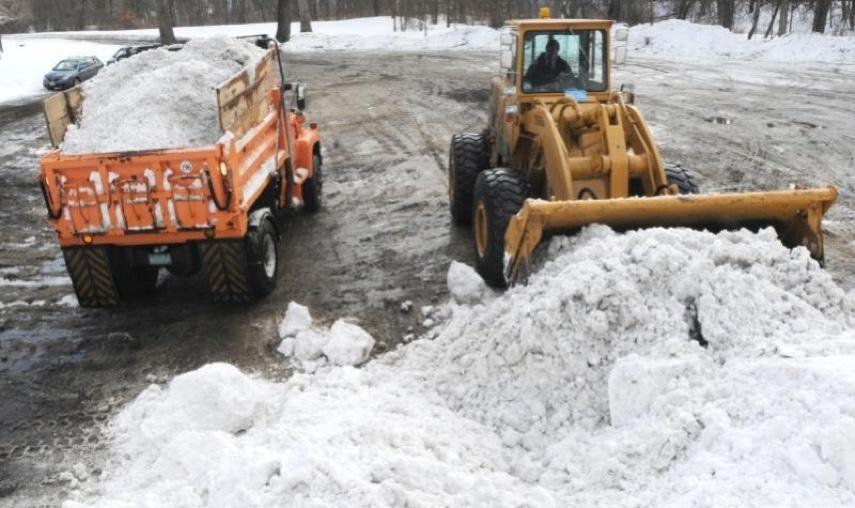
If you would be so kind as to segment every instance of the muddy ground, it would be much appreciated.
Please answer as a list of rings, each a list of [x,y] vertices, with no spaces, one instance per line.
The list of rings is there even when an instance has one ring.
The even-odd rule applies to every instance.
[[[288,56],[290,76],[309,83],[308,117],[320,124],[324,142],[326,210],[317,215],[296,217],[288,223],[282,255],[283,270],[275,293],[261,303],[246,307],[219,307],[209,302],[204,280],[165,278],[155,296],[107,312],[77,308],[52,231],[48,228],[41,196],[35,183],[39,153],[46,145],[40,107],[35,103],[0,106],[0,506],[55,506],[70,488],[59,476],[78,462],[95,474],[104,466],[104,428],[110,414],[151,382],[165,382],[176,374],[213,361],[226,361],[277,380],[289,375],[275,352],[277,325],[290,299],[308,305],[317,319],[328,322],[345,315],[354,318],[379,339],[377,354],[397,344],[408,331],[420,331],[418,308],[444,300],[446,270],[450,259],[471,260],[468,232],[452,226],[447,209],[445,166],[448,140],[453,132],[482,129],[486,116],[487,81],[495,68],[495,54],[433,52],[428,54],[330,53]],[[779,188],[791,182],[838,185],[841,200],[828,216],[827,256],[830,273],[847,289],[855,287],[853,188],[855,163],[855,125],[850,108],[855,101],[855,66],[819,65],[800,67],[796,77],[790,65],[729,64],[716,66],[636,60],[619,71],[616,82],[633,82],[640,106],[660,141],[664,156],[698,172],[703,190]],[[400,303],[412,299],[414,311],[401,313]]]

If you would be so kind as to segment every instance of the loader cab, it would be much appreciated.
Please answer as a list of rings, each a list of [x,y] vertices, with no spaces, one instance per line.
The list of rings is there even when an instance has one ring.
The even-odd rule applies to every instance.
[[[563,96],[569,96],[578,101],[607,101],[610,95],[610,68],[609,33],[612,22],[605,20],[566,20],[540,19],[510,21],[501,34],[501,76],[505,80],[506,95],[517,95],[521,103],[539,100],[555,100]]]

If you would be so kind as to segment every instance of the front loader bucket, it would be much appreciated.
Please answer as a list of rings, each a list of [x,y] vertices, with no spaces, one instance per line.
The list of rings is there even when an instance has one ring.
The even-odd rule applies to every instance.
[[[824,215],[834,202],[838,194],[835,187],[781,191],[717,194],[675,195],[633,198],[563,201],[526,200],[522,208],[511,220],[505,235],[505,277],[512,282],[518,277],[520,266],[528,266],[531,254],[540,242],[544,232],[572,233],[588,225],[597,223],[624,230],[651,227],[687,227],[716,231],[741,228],[757,229],[773,225],[782,243],[788,247],[805,246],[814,258],[822,262],[824,254],[821,222]]]

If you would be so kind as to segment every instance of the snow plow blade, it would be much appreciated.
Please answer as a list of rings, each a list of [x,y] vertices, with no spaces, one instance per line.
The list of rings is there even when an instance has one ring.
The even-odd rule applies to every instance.
[[[741,228],[756,229],[773,226],[786,247],[806,246],[813,258],[823,262],[824,254],[821,222],[824,215],[837,198],[838,192],[834,186],[823,188],[725,194],[702,194],[595,200],[551,201],[527,199],[522,208],[511,220],[505,234],[505,258],[504,267],[506,280],[513,282],[518,278],[521,267],[529,268],[531,254],[541,241],[544,233],[573,233],[587,225],[599,223],[621,230],[655,227],[686,227],[716,231]]]

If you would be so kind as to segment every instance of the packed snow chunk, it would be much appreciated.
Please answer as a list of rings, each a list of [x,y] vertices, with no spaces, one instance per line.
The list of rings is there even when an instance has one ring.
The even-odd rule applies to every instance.
[[[452,298],[457,302],[463,304],[471,304],[479,302],[489,291],[484,281],[473,268],[465,264],[456,261],[452,261],[449,267],[447,275],[447,287]]]
[[[326,335],[311,329],[300,331],[295,337],[294,350],[294,357],[298,360],[305,362],[316,360],[321,356],[324,347],[328,340]]]
[[[153,384],[137,398],[123,413],[120,424],[125,430],[138,432],[147,440],[160,443],[170,440],[178,429],[185,431],[218,431],[233,433],[250,429],[254,422],[267,408],[270,392],[267,385],[253,380],[231,365],[223,363],[213,363],[191,372],[176,376],[165,390]]]
[[[659,358],[643,358],[636,355],[630,355],[617,361],[609,374],[608,382],[609,413],[611,425],[618,427],[631,423],[635,418],[646,414],[655,399],[701,368],[698,358],[663,359]]]
[[[292,301],[288,305],[285,316],[279,326],[278,332],[281,339],[289,337],[295,337],[299,332],[307,330],[311,328],[313,321],[308,307],[304,306]]]
[[[334,323],[329,332],[329,339],[323,347],[323,353],[332,365],[345,365],[354,366],[363,363],[368,359],[375,342],[374,338],[359,326],[339,320]]]
[[[214,37],[188,41],[180,51],[169,51],[163,48],[148,51],[105,68],[95,77],[83,84],[84,101],[81,124],[70,126],[61,149],[67,153],[97,153],[208,146],[216,142],[221,137],[215,88],[245,67],[252,70],[264,51],[248,42],[228,37]]]

